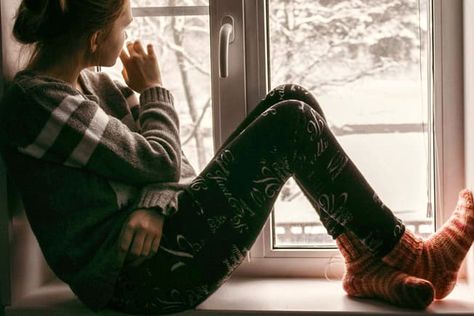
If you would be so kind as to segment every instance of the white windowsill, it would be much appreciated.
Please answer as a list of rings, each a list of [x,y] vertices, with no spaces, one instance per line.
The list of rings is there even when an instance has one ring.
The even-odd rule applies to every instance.
[[[245,278],[240,276],[231,278],[227,282],[196,309],[173,315],[234,315],[276,314],[281,315],[300,315],[304,314],[321,315],[418,315],[432,314],[453,315],[474,315],[474,296],[465,283],[459,283],[453,292],[444,300],[435,302],[425,311],[417,311],[397,308],[379,301],[350,298],[344,292],[339,281],[329,281],[318,279],[286,278]],[[23,299],[14,306],[6,307],[5,316],[20,315],[46,315],[50,316],[63,315],[94,315],[77,300],[67,286],[62,283],[54,282],[45,286],[40,290]],[[123,314],[107,311],[97,314],[110,316]]]

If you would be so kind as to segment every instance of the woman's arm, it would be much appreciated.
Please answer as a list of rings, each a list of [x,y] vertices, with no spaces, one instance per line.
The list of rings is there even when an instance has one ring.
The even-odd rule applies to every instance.
[[[160,87],[147,88],[140,94],[140,108],[138,117],[141,127],[141,133],[133,132],[118,119],[105,113],[98,104],[85,98],[68,86],[55,83],[33,85],[27,89],[17,84],[2,105],[9,109],[4,118],[6,122],[7,142],[23,153],[37,158],[85,169],[111,179],[134,185],[144,185],[156,182],[173,182],[179,180],[181,159],[181,146],[179,136],[179,120],[173,105],[173,99],[168,90]]]
[[[140,41],[127,44],[128,52],[122,50],[121,57],[124,67],[124,76],[128,86],[140,94],[140,105],[138,111],[138,120],[141,128],[139,132],[134,132],[116,117],[107,114],[96,101],[88,99],[67,84],[55,81],[44,80],[33,76],[18,79],[14,88],[3,105],[7,110],[7,115],[2,119],[7,120],[7,143],[26,155],[78,168],[82,168],[110,179],[133,185],[143,185],[159,182],[175,182],[179,180],[182,154],[179,133],[179,120],[173,105],[173,99],[169,91],[161,87],[161,77],[156,56],[152,45],[147,45],[147,53],[143,48]]]
[[[139,119],[139,107],[140,109],[139,99],[134,91],[130,88],[118,80],[113,80],[114,83],[126,101],[129,110],[132,118],[134,122],[134,126],[136,130],[140,130]]]

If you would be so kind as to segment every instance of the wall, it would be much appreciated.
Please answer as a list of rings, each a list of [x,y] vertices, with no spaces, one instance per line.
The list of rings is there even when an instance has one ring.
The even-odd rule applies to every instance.
[[[465,113],[464,120],[465,130],[465,159],[466,181],[466,186],[471,189],[474,189],[474,1],[470,0],[464,0],[464,54],[465,72],[464,77],[465,107],[464,106]],[[470,286],[474,289],[474,252],[472,248],[467,261],[468,278]]]
[[[0,158],[0,305],[14,305],[20,298],[29,293],[54,277],[44,259],[26,218],[24,212],[20,197],[13,184],[9,180],[2,160]],[[2,87],[5,80],[11,79],[20,66],[19,56],[21,51],[19,46],[14,40],[11,33],[14,15],[19,4],[19,0],[0,1],[1,27],[1,85]]]

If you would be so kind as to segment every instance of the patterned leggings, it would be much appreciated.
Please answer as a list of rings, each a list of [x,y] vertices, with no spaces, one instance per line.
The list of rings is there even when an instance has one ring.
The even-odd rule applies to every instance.
[[[323,112],[314,97],[302,87],[295,85],[282,85],[271,91],[246,118],[227,140],[207,166],[178,197],[178,211],[165,221],[160,247],[158,253],[137,267],[125,269],[119,279],[109,307],[126,312],[146,314],[160,314],[178,312],[195,307],[212,294],[226,280],[245,257],[261,230],[284,183],[292,176],[317,212],[328,232],[334,239],[345,230],[353,231],[375,255],[384,255],[390,251],[404,232],[404,226],[381,201],[343,150],[327,126]]]

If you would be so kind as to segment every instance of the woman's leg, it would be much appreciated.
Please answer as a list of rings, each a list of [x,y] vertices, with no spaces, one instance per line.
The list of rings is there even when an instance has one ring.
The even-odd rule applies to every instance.
[[[440,230],[425,242],[410,232],[403,234],[399,246],[392,250],[390,254],[384,258],[385,262],[405,272],[431,281],[436,289],[436,299],[445,298],[453,289],[457,279],[457,274],[461,264],[474,239],[474,216],[472,191],[467,190],[460,191],[457,207],[452,217]],[[314,97],[302,87],[293,85],[279,86],[270,93],[270,100],[279,100],[294,99],[303,101],[309,105],[324,118],[323,112]],[[336,237],[344,231],[343,227],[327,213],[319,212],[321,221],[331,236]],[[349,234],[336,241],[343,254],[349,253],[341,248],[341,239],[345,242],[347,247],[358,247],[359,243],[354,235]],[[306,196],[311,200],[310,195],[301,183],[295,179]],[[356,268],[360,271],[366,270],[373,267],[372,263],[362,270],[359,263]],[[319,204],[312,202],[313,207],[317,208]],[[348,262],[349,271],[354,266]],[[349,260],[354,263],[354,257],[350,256]]]
[[[227,147],[227,144],[233,140],[257,118],[265,111],[273,105],[286,100],[295,100],[303,102],[310,106],[315,111],[325,120],[325,116],[323,111],[316,99],[308,90],[301,86],[296,84],[282,84],[271,90],[245,118],[221,146],[221,148]]]
[[[410,232],[402,235],[401,242],[384,260],[388,264],[410,274],[432,281],[436,289],[436,298],[441,299],[448,295],[453,289],[457,279],[457,273],[462,262],[474,239],[474,211],[472,205],[472,192],[464,190],[460,192],[458,204],[452,218],[435,234],[425,242]],[[324,113],[315,98],[303,87],[296,85],[282,85],[271,91],[265,100],[261,102],[242,125],[229,138],[223,147],[243,130],[259,115],[270,106],[279,101],[293,99],[303,101],[312,107],[325,120]],[[321,221],[331,236],[338,237],[345,229],[326,212],[319,212]],[[356,236],[349,234],[340,238],[346,243],[346,247],[358,247],[359,243]],[[315,208],[320,207],[310,196],[304,185],[296,178],[295,180]],[[349,253],[341,248],[341,240],[336,240],[343,254]],[[357,269],[362,271],[374,266],[370,264],[365,269],[360,269],[360,263]],[[355,257],[351,256],[348,260],[354,261]],[[349,269],[351,269],[351,264],[347,262]],[[374,200],[378,198],[374,192]],[[368,282],[365,277],[364,282]],[[451,255],[446,256],[447,252]]]
[[[324,121],[327,124],[325,115],[321,107],[312,93],[311,93],[305,88],[296,84],[282,84],[271,90],[266,96],[246,117],[220,147],[224,148],[239,135],[257,118],[266,110],[275,104],[287,100],[295,100],[303,102],[310,106]],[[337,223],[338,222],[325,213],[318,212],[320,221],[327,230],[329,234],[335,238],[344,232],[345,228]],[[295,181],[308,199],[309,194],[302,184],[296,178]],[[314,208],[318,208],[320,206],[309,200]]]
[[[178,199],[178,211],[165,222],[163,235],[158,253],[139,267],[125,271],[123,278],[119,281],[112,306],[121,310],[159,313],[172,312],[194,307],[205,299],[225,281],[244,258],[264,224],[282,186],[291,175],[298,179],[319,211],[339,221],[345,228],[353,231],[377,253],[385,253],[393,247],[403,230],[403,226],[378,199],[329,131],[323,118],[311,107],[302,101],[281,101],[271,106],[250,123],[241,134],[230,140],[226,146],[220,149],[211,162]]]

